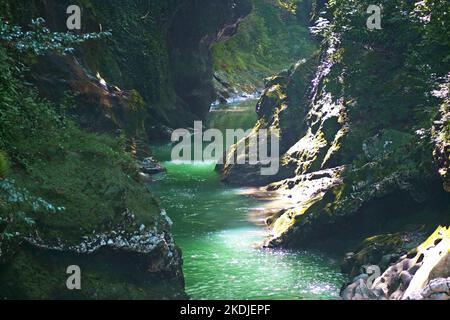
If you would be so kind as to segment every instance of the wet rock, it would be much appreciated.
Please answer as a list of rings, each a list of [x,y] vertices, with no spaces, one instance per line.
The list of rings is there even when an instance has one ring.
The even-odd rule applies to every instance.
[[[152,175],[160,173],[166,172],[166,169],[162,166],[152,157],[148,157],[143,160],[139,163],[138,170],[143,173],[148,175]]]

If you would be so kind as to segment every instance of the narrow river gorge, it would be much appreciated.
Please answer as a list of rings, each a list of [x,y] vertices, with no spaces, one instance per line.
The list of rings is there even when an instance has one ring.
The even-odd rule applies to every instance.
[[[307,251],[297,252],[259,249],[258,244],[264,239],[266,230],[262,227],[252,223],[248,213],[252,210],[257,209],[264,204],[251,197],[243,195],[245,189],[232,188],[221,183],[219,174],[215,172],[215,162],[175,163],[170,161],[171,145],[158,145],[152,147],[156,157],[167,169],[168,173],[149,186],[152,192],[161,199],[161,203],[174,222],[173,233],[176,241],[183,251],[184,266],[183,266],[187,292],[193,299],[329,299],[338,298],[340,288],[346,279],[339,271],[336,260],[320,253]],[[233,128],[249,129],[257,119],[254,110],[256,102],[251,100],[229,105],[214,107],[208,116],[207,127],[222,130]]]
[[[449,1],[435,0],[420,1],[382,0],[374,4],[361,0],[153,0],[104,1],[84,0],[0,0],[0,300],[200,300],[206,308],[208,300],[450,300],[450,72]],[[168,316],[177,309],[156,303]]]

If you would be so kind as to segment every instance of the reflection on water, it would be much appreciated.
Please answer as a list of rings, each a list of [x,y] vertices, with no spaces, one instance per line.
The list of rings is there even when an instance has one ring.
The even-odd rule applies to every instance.
[[[261,250],[255,245],[263,240],[265,233],[264,229],[249,222],[249,212],[258,206],[257,200],[243,195],[243,190],[231,188],[221,184],[218,174],[214,170],[214,162],[176,163],[170,161],[170,146],[154,146],[155,155],[168,170],[166,177],[150,186],[152,192],[160,198],[163,205],[174,222],[173,232],[177,243],[183,251],[184,263],[184,272],[187,292],[193,299],[326,299],[338,297],[339,289],[344,280],[338,269],[327,257],[311,252],[297,252]],[[210,115],[208,126],[220,129],[233,128],[250,128],[256,119],[254,112],[255,101],[247,102],[235,106],[215,108]]]
[[[224,132],[227,129],[244,129],[244,130],[252,128],[257,119],[257,116],[255,110],[256,100],[248,100],[238,104],[228,105],[221,105],[211,108],[211,111],[207,120],[207,128],[215,128],[220,130]]]

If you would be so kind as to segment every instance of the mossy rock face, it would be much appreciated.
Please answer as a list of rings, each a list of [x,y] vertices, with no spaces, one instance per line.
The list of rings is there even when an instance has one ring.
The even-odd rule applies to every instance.
[[[245,184],[256,185],[264,185],[274,181],[294,176],[295,174],[295,164],[289,162],[290,158],[286,155],[289,149],[305,131],[306,127],[303,121],[307,114],[308,109],[306,105],[307,101],[302,92],[307,89],[308,83],[312,78],[314,69],[317,62],[317,58],[312,58],[307,61],[300,61],[291,67],[288,72],[284,72],[279,76],[266,79],[267,86],[256,106],[256,110],[260,118],[254,128],[252,135],[257,135],[262,128],[269,132],[278,130],[279,134],[280,155],[281,157],[279,174],[272,176],[261,176],[260,171],[260,166],[244,165],[233,165],[231,161],[225,161],[224,165],[218,168],[222,173],[224,182],[239,185]],[[240,148],[240,144],[245,144],[248,151],[249,146],[249,137],[239,143],[227,152],[227,158],[237,157],[236,153]],[[289,92],[295,92],[296,94],[288,95]],[[247,179],[242,179],[243,175]]]
[[[2,233],[14,235],[7,241],[2,241],[2,265],[0,269],[0,277],[4,285],[0,291],[1,298],[56,299],[74,298],[82,299],[164,299],[185,297],[180,254],[170,234],[171,222],[145,187],[139,182],[132,161],[107,148],[108,139],[93,141],[93,137],[87,134],[72,137],[72,145],[65,145],[69,152],[58,155],[51,155],[54,159],[29,163],[27,170],[14,171],[9,178],[6,198],[0,197],[0,204],[6,206],[1,212],[7,215],[10,209],[21,210],[33,219],[31,225],[18,219],[9,224],[7,219]],[[68,291],[65,285],[65,270],[70,265],[81,266],[83,286],[81,291]],[[10,203],[12,194],[25,202]],[[45,208],[38,206],[43,200],[47,204]],[[40,195],[36,200],[32,200],[31,195]],[[36,203],[28,206],[28,200]],[[29,196],[23,197],[24,189]]]
[[[283,181],[279,182],[278,192],[289,194],[290,204],[294,203],[294,209],[289,209],[282,217],[291,221],[282,225],[275,223],[276,231],[267,242],[267,246],[303,246],[329,238],[336,239],[347,236],[353,225],[358,225],[358,233],[379,228],[389,227],[390,223],[394,226],[402,228],[401,223],[402,219],[407,219],[412,224],[415,218],[408,218],[408,209],[413,203],[417,204],[416,210],[436,196],[443,197],[436,201],[446,201],[450,200],[439,189],[436,178],[431,171],[422,171],[415,162],[422,154],[420,149],[415,149],[418,143],[414,136],[396,131],[387,131],[365,141],[362,156],[351,166],[342,166],[331,169],[313,169],[313,173],[303,173],[286,181],[293,181],[294,188],[289,188],[290,184]],[[423,223],[432,222],[436,217],[428,219],[423,215],[419,220]],[[311,193],[305,191],[313,185],[318,185],[317,191]],[[437,190],[436,194],[427,194],[422,190]],[[446,210],[437,208],[440,218]],[[302,164],[300,173],[309,168]],[[388,213],[396,211],[395,215],[389,218]],[[314,162],[324,163],[319,159],[312,158]],[[402,208],[404,202],[410,203]],[[368,223],[373,219],[375,223]]]

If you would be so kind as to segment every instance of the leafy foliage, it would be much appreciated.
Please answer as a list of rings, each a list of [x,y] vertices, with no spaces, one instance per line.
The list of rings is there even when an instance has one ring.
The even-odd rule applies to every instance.
[[[13,47],[21,53],[31,53],[37,55],[42,55],[50,51],[53,51],[62,54],[68,54],[74,51],[74,45],[83,43],[88,40],[96,40],[111,36],[111,32],[89,33],[81,35],[77,35],[69,32],[65,33],[57,32],[52,32],[47,28],[45,26],[45,20],[42,18],[33,19],[29,26],[30,30],[25,32],[20,26],[11,25],[11,24],[4,20],[0,20],[0,42],[9,47]]]
[[[7,152],[11,156],[12,160],[25,167],[35,156],[40,157],[35,152],[36,147],[42,143],[47,144],[50,150],[59,147],[52,144],[59,135],[59,129],[67,127],[67,121],[58,115],[53,107],[48,103],[44,101],[40,101],[37,96],[37,92],[32,88],[26,86],[20,79],[20,75],[25,69],[19,65],[15,65],[12,59],[7,56],[6,50],[0,47],[0,68],[1,72],[0,81],[0,147]]]
[[[438,102],[430,93],[442,80],[450,68],[448,57],[450,50],[450,43],[447,36],[441,36],[448,34],[448,2],[436,1],[424,1],[418,2],[399,0],[386,0],[379,3],[382,7],[382,30],[371,30],[366,27],[366,19],[370,16],[365,12],[372,1],[366,0],[344,0],[340,1],[330,0],[328,3],[329,11],[320,18],[316,25],[316,31],[322,35],[325,43],[340,42],[334,58],[337,64],[332,73],[344,73],[346,86],[345,92],[349,101],[357,97],[362,103],[350,110],[355,118],[361,120],[370,118],[372,129],[376,132],[382,126],[404,130],[414,123],[414,130],[429,129],[436,114]],[[335,88],[337,95],[340,88]]]
[[[280,7],[286,10],[291,13],[296,13],[297,9],[297,2],[299,1],[293,0],[278,0],[278,3]]]

